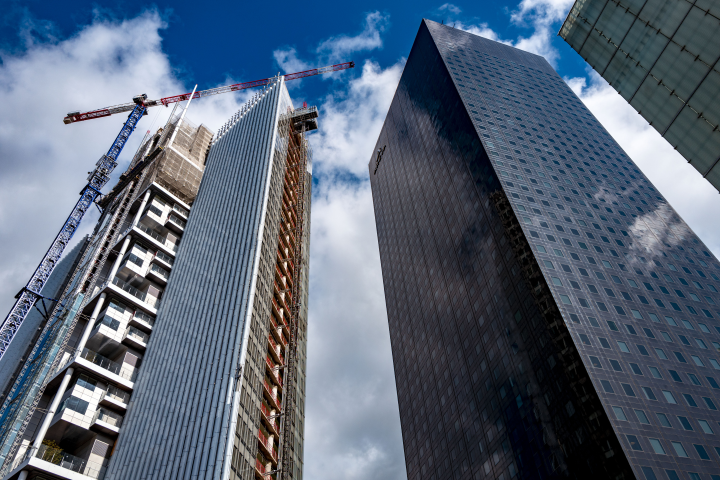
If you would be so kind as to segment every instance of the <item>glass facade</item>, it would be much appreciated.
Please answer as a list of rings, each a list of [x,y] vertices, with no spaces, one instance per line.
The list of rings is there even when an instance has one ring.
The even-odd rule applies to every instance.
[[[720,54],[720,3],[704,0],[691,2],[679,0],[576,0],[560,32],[560,36],[574,49],[603,77],[714,186],[720,190],[720,129],[720,70],[717,65]]]
[[[548,478],[594,474],[597,478],[720,479],[720,264],[543,58],[430,21],[423,20],[369,165],[393,354],[408,478]]]

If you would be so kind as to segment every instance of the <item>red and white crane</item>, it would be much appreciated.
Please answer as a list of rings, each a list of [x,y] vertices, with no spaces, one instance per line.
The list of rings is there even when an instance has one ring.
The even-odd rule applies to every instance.
[[[139,95],[133,98],[133,102],[104,108],[83,113],[77,112],[71,112],[62,120],[67,124],[108,116],[113,114],[131,111],[140,104],[146,108],[156,106],[163,105],[167,107],[169,104],[189,100],[191,93],[186,93],[180,95],[165,97],[158,100],[147,100],[146,95]],[[196,92],[192,97],[194,99],[224,93],[236,91],[262,86],[268,85],[273,78],[267,78],[265,79],[230,85]],[[285,81],[293,80],[321,74],[353,68],[355,66],[354,61],[340,64],[288,74],[284,76]]]
[[[78,227],[88,208],[102,195],[100,191],[110,178],[111,173],[117,165],[117,158],[140,120],[149,107],[174,103],[197,98],[268,85],[274,78],[268,78],[260,80],[242,83],[201,91],[168,97],[157,100],[147,100],[147,95],[143,94],[133,98],[133,102],[82,113],[78,112],[69,113],[64,119],[65,124],[105,117],[118,113],[131,111],[130,115],[107,153],[98,160],[96,167],[90,174],[87,185],[81,192],[81,196],[68,218],[28,282],[17,295],[15,304],[0,326],[0,358],[2,358],[25,318],[39,299],[44,299],[41,292],[54,268]],[[354,61],[340,64],[284,75],[285,81],[293,80],[355,67]]]

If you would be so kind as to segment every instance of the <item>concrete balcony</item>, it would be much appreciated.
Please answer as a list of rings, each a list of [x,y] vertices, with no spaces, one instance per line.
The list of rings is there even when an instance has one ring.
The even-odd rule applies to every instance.
[[[134,382],[137,376],[137,369],[127,364],[115,362],[97,353],[86,348],[78,355],[74,356],[61,367],[55,371],[47,383],[49,386],[59,384],[61,378],[67,368],[71,367],[90,372],[96,376],[109,383],[119,385],[128,391],[134,389]]]
[[[136,310],[133,316],[128,323],[129,326],[132,326],[146,332],[150,332],[154,326],[155,322],[155,318],[140,310]]]
[[[161,251],[174,258],[176,252],[178,247],[178,243],[173,243],[167,240],[167,237],[141,223],[139,223],[125,233],[130,233],[137,234],[142,238],[148,240],[150,244],[156,247]]]
[[[122,340],[123,343],[137,350],[143,351],[147,348],[147,343],[149,340],[149,335],[132,326],[129,326],[126,331],[124,336]]]
[[[282,354],[282,350],[275,341],[272,336],[269,336],[268,339],[270,346],[269,350],[275,363],[282,365],[286,364],[285,363],[284,358]]]
[[[119,434],[119,429],[122,423],[123,417],[120,415],[103,408],[98,409],[93,417],[91,424],[91,428],[104,434],[113,436]]]
[[[5,480],[15,477],[22,469],[39,474],[46,474],[53,478],[71,480],[101,479],[105,476],[106,466],[66,453],[61,450],[42,445],[37,451],[31,449],[21,456],[12,464],[11,471],[3,479]]]
[[[170,273],[169,271],[160,266],[155,263],[151,263],[149,268],[145,276],[149,280],[154,282],[161,286],[166,286]]]
[[[109,384],[108,388],[98,402],[100,405],[122,410],[126,410],[130,399],[130,393]]]
[[[279,417],[273,417],[273,414],[268,406],[263,402],[261,405],[261,409],[262,417],[265,422],[268,426],[268,430],[275,435],[279,437],[280,429],[279,421]]]
[[[157,310],[161,301],[157,298],[135,287],[118,277],[114,277],[111,281],[106,281],[95,293],[84,308],[83,314],[90,315],[99,296],[103,293],[116,297],[121,301],[126,304],[146,312],[153,316],[157,316]],[[148,288],[150,282],[146,282],[144,288]]]
[[[182,219],[178,216],[173,213],[170,213],[164,225],[168,229],[178,233],[183,233],[186,226],[186,221]]]
[[[283,384],[279,369],[275,368],[281,365],[276,364],[270,357],[268,354],[266,357],[266,371],[280,388],[282,388]]]
[[[169,271],[172,267],[174,263],[174,258],[168,255],[161,251],[157,251],[151,262],[158,265],[163,268]]]
[[[277,464],[277,453],[274,447],[270,444],[268,436],[260,429],[258,432],[258,438],[260,447],[260,451],[264,454],[263,455],[271,460],[273,464]]]
[[[263,389],[265,397],[268,399],[268,404],[274,409],[281,411],[281,401],[277,394],[273,392],[273,389],[266,379],[263,382]]]

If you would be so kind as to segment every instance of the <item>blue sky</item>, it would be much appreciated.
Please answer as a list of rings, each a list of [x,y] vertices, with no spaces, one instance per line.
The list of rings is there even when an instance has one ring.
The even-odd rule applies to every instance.
[[[57,2],[34,0],[10,0],[10,9],[4,12],[0,30],[0,44],[5,51],[19,53],[26,49],[30,36],[35,43],[61,40],[76,34],[78,30],[98,19],[111,20],[133,18],[150,8],[158,12],[166,24],[162,32],[162,48],[172,63],[175,76],[188,86],[198,83],[200,89],[221,84],[229,78],[240,80],[252,80],[269,76],[282,69],[274,55],[276,49],[295,48],[299,57],[312,66],[328,58],[317,51],[318,46],[332,37],[357,36],[366,28],[365,19],[368,13],[377,12],[375,27],[382,37],[382,46],[348,54],[343,60],[363,61],[370,58],[383,67],[390,66],[409,52],[421,19],[426,18],[469,26],[487,25],[503,39],[514,39],[531,36],[535,29],[531,14],[516,22],[510,17],[519,10],[516,1],[479,2],[456,2],[448,5],[430,1],[406,2],[239,2],[204,3],[163,1],[151,3],[136,1],[104,2],[80,0]],[[559,51],[557,66],[561,75],[575,77],[585,74],[585,63],[558,37],[552,36],[552,47]],[[316,81],[307,83],[302,92],[311,100],[327,93],[329,85]],[[108,91],[108,103],[124,101]],[[152,96],[163,96],[176,92],[145,92]],[[555,22],[553,34],[558,30],[559,23]]]
[[[130,101],[134,94],[147,93],[152,99],[187,92],[197,83],[202,89],[352,60],[358,65],[354,70],[289,83],[290,93],[298,106],[304,100],[319,107],[321,128],[310,136],[314,151],[306,420],[305,470],[307,479],[332,477],[341,480],[402,479],[406,477],[384,296],[367,165],[422,17],[431,18],[544,56],[713,252],[720,253],[720,230],[715,213],[720,209],[720,195],[556,35],[573,0],[521,0],[496,2],[253,2],[218,4],[207,2],[64,1],[4,0],[0,28],[0,172],[0,310],[10,308],[14,295],[24,284],[76,201],[87,172],[112,143],[124,119],[121,115],[65,126],[61,121],[68,111],[85,111]],[[253,91],[207,97],[192,103],[187,118],[216,131],[244,102]],[[158,106],[144,118],[121,156],[116,176],[126,167],[145,130],[161,127],[170,110]],[[90,212],[75,239],[90,232],[98,214]]]

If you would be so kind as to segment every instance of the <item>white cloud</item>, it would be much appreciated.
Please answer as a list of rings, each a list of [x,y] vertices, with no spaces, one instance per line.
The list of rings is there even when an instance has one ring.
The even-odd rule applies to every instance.
[[[438,11],[442,12],[446,11],[451,13],[453,14],[457,14],[461,13],[462,10],[457,6],[453,4],[449,3],[444,4],[438,8]]]
[[[503,43],[508,45],[512,45],[512,41],[500,39],[499,34],[490,28],[487,23],[473,24],[466,24],[461,21],[453,22],[453,27],[467,32],[476,35],[498,42]]]
[[[348,61],[344,57],[353,53],[372,50],[383,47],[383,43],[381,35],[389,22],[389,16],[384,15],[377,11],[366,14],[365,20],[365,24],[362,32],[355,36],[341,35],[329,38],[321,43],[317,48],[317,52],[321,57],[328,58],[328,61],[332,63]]]
[[[274,59],[284,74],[305,71],[320,65],[312,66],[300,59],[295,48],[289,47],[278,49],[273,52]]]
[[[167,56],[162,50],[160,32],[167,26],[157,11],[147,11],[131,20],[110,21],[96,13],[94,22],[69,38],[60,41],[46,33],[54,30],[48,23],[25,19],[20,33],[27,49],[21,54],[0,53],[0,101],[5,111],[14,114],[0,116],[0,226],[0,243],[3,247],[0,263],[0,310],[8,311],[16,293],[25,283],[79,197],[78,193],[86,182],[86,174],[102,154],[106,153],[126,118],[124,114],[68,125],[63,124],[62,119],[68,111],[86,111],[129,101],[135,94],[146,93],[152,99],[191,91],[176,79]],[[238,95],[222,95],[193,102],[187,118],[196,122],[203,121],[216,130],[251,93],[243,92]],[[123,171],[146,131],[163,125],[170,109],[155,106],[141,122],[122,153],[114,177]],[[73,240],[77,241],[92,229],[98,213],[92,208]],[[37,37],[38,25],[45,34]]]
[[[313,145],[315,152],[314,168],[323,174],[333,176],[349,173],[357,177],[366,177],[367,165],[397,86],[404,63],[404,60],[383,71],[375,62],[367,61],[362,67],[362,74],[350,82],[347,88],[327,97],[321,107],[320,132],[313,137]]]
[[[597,74],[593,72],[589,75],[590,80],[589,84],[584,78],[573,78],[565,80],[596,117],[668,201],[675,210],[716,256],[720,257],[720,226],[711,212],[720,211],[720,195],[676,150],[654,129],[610,86]],[[661,241],[671,243],[675,240],[673,236],[667,236],[668,232],[661,232]]]

